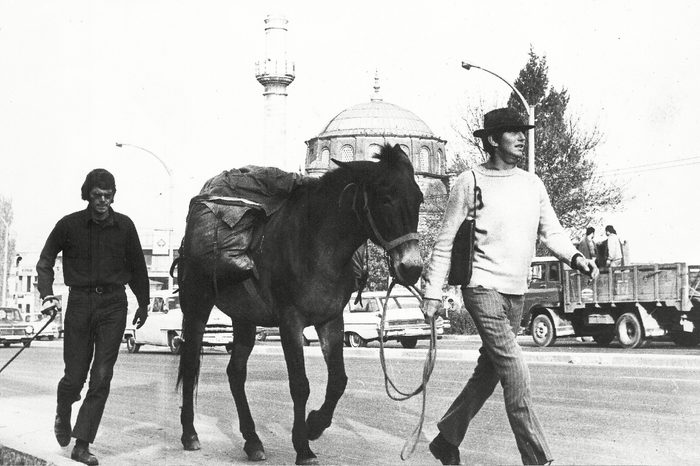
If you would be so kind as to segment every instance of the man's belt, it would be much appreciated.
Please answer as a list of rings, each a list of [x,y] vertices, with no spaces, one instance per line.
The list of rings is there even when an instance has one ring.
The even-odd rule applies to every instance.
[[[83,286],[71,286],[69,291],[75,291],[89,293],[94,293],[99,295],[112,292],[124,290],[124,285],[118,284],[111,284],[107,285]]]

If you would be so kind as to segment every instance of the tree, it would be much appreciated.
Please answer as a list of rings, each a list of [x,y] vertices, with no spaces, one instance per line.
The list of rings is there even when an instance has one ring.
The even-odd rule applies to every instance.
[[[581,128],[580,119],[568,114],[569,94],[565,87],[558,90],[550,87],[546,57],[540,57],[530,48],[528,61],[513,84],[530,104],[536,104],[535,149],[535,171],[545,184],[555,211],[564,227],[574,231],[575,236],[580,236],[580,231],[588,225],[599,222],[600,212],[615,210],[620,207],[622,199],[621,187],[599,176],[594,151],[603,138],[597,127],[588,132]],[[463,130],[458,132],[471,154],[465,158],[468,165],[470,159],[478,162],[485,159],[480,140],[472,136],[472,132],[482,125],[483,105],[482,108],[471,108],[462,119]],[[507,105],[517,110],[526,118],[526,111],[517,95],[512,93]],[[520,167],[527,170],[527,160],[521,160]]]
[[[9,278],[9,272],[14,254],[14,242],[9,236],[13,218],[12,204],[11,200],[0,195],[0,261],[7,259],[2,263],[0,263],[0,277],[5,277]],[[0,294],[0,302],[5,303],[5,297],[9,297],[9,293],[6,293],[6,288],[8,283],[4,279],[0,278]],[[9,249],[5,252],[5,243]]]

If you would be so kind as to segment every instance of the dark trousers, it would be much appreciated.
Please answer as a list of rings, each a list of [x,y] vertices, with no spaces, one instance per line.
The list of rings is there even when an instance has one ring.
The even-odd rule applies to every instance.
[[[126,323],[127,302],[125,291],[121,290],[100,294],[83,291],[70,291],[64,323],[64,377],[59,381],[57,393],[57,410],[58,414],[70,412],[72,403],[81,399],[80,393],[90,371],[90,378],[87,393],[78,413],[77,419],[72,433],[73,437],[92,443],[95,438],[109,393],[113,370],[118,354]]]
[[[464,438],[470,422],[493,392],[499,380],[503,389],[506,411],[522,460],[524,464],[544,464],[552,460],[543,430],[533,410],[530,388],[530,375],[520,347],[516,340],[523,308],[523,296],[505,295],[493,290],[478,287],[465,289],[463,293],[465,305],[477,328],[482,340],[482,345],[476,367],[473,374],[462,391],[455,400],[438,424],[439,430],[450,443],[458,446]]]

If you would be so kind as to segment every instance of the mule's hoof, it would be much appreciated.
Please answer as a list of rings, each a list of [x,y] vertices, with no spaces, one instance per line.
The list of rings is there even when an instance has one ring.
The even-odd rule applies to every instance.
[[[317,439],[321,436],[325,429],[331,425],[331,420],[332,419],[328,418],[326,423],[322,421],[322,415],[317,411],[311,411],[308,416],[306,421],[307,431],[307,435],[308,439],[313,441]]]
[[[246,453],[249,461],[261,461],[266,460],[266,455],[262,443],[258,441],[246,441],[244,446],[244,450]]]
[[[181,441],[185,450],[190,451],[201,450],[201,446],[197,435],[196,433],[188,435],[182,434]]]
[[[319,463],[318,459],[317,459],[316,455],[309,451],[306,455],[297,455],[297,458],[295,464],[298,465],[318,465]]]

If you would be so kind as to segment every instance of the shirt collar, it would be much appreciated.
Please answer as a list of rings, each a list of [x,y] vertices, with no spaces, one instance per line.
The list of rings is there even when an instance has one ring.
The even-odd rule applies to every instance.
[[[119,226],[119,223],[115,214],[115,213],[111,207],[109,207],[109,213],[107,218],[103,221],[98,224],[104,227],[115,225],[115,226]],[[89,205],[84,211],[84,221],[88,224],[93,223],[97,223],[92,218],[90,210]]]

